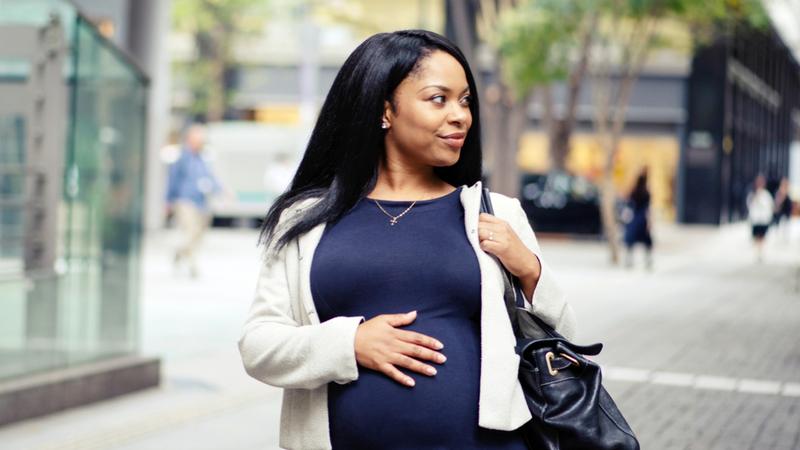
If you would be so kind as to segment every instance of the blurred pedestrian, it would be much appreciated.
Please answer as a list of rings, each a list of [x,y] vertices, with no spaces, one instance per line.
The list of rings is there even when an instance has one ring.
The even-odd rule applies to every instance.
[[[297,167],[293,160],[292,155],[287,152],[279,152],[276,156],[268,165],[264,175],[264,185],[269,195],[274,198],[285,192],[290,185],[292,178]]]
[[[166,198],[167,214],[173,216],[182,235],[181,242],[174,255],[174,264],[176,268],[185,261],[192,277],[198,277],[196,254],[210,220],[208,205],[208,197],[221,191],[220,185],[202,154],[205,145],[206,133],[205,127],[195,123],[187,129],[180,155],[176,161],[170,165],[169,169]]]
[[[756,258],[758,262],[763,261],[763,243],[769,227],[772,221],[775,208],[772,196],[766,188],[766,180],[764,176],[759,173],[755,179],[752,191],[748,194],[747,201],[748,213],[756,254]]]
[[[773,222],[776,232],[783,236],[784,241],[788,236],[793,206],[793,202],[789,194],[789,181],[785,176],[781,180],[775,195],[775,200]]]
[[[570,336],[575,322],[549,267],[542,263],[536,237],[517,199],[491,193],[495,215],[479,214],[482,189],[478,93],[465,56],[451,42],[431,31],[413,30],[373,35],[352,52],[334,80],[290,189],[277,199],[266,216],[261,236],[268,255],[260,273],[255,298],[238,347],[248,374],[267,384],[284,388],[279,446],[289,449],[526,449],[520,427],[532,418],[517,377],[519,361],[514,349],[514,336],[502,298],[504,286],[499,263],[519,279],[528,309]]]
[[[650,205],[651,198],[648,188],[648,176],[647,171],[645,168],[637,178],[633,188],[627,198],[627,207],[629,212],[625,226],[624,235],[624,240],[626,247],[626,267],[633,267],[633,251],[636,244],[640,243],[644,245],[645,253],[645,265],[647,269],[652,269],[653,263],[652,249],[653,245],[651,230]]]

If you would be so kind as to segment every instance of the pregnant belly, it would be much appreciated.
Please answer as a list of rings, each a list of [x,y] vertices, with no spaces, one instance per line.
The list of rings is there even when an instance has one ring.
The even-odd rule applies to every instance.
[[[456,319],[419,321],[404,329],[420,332],[439,339],[444,345],[442,352],[448,358],[444,364],[428,363],[437,368],[438,374],[432,377],[399,368],[416,380],[416,385],[410,388],[399,384],[382,373],[359,367],[359,380],[345,385],[330,383],[329,388],[329,411],[334,448],[407,448],[412,449],[455,448],[474,439],[473,433],[477,433],[480,368],[480,341],[478,324],[466,318]]]

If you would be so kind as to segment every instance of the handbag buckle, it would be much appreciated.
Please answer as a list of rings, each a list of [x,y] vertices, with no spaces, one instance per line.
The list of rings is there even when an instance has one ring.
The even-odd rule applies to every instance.
[[[546,361],[549,374],[553,377],[559,373],[559,369],[554,369],[552,366],[552,362],[556,356],[553,352],[547,352],[545,356]],[[559,356],[567,360],[576,366],[580,366],[579,361],[572,357],[564,353],[559,353]]]

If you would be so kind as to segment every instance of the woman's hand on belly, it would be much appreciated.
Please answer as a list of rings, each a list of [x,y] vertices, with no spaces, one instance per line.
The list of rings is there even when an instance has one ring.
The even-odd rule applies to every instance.
[[[434,350],[439,350],[443,349],[443,344],[437,340],[424,334],[402,330],[395,328],[411,324],[416,318],[416,311],[405,314],[398,314],[380,315],[359,325],[355,337],[355,352],[358,365],[383,373],[397,382],[410,387],[415,385],[414,380],[396,368],[397,365],[425,375],[434,376],[437,371],[431,366],[423,363],[418,360],[427,360],[442,364],[446,359],[444,355]]]

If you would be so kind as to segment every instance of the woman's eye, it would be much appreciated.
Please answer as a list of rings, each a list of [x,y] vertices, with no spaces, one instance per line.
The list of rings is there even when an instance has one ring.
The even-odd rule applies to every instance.
[[[433,103],[438,103],[443,104],[445,99],[445,97],[441,95],[437,95],[431,98],[431,100],[435,102]],[[440,99],[442,101],[437,101]]]
[[[461,99],[462,104],[469,105],[471,102],[471,97],[469,96],[466,96]]]

